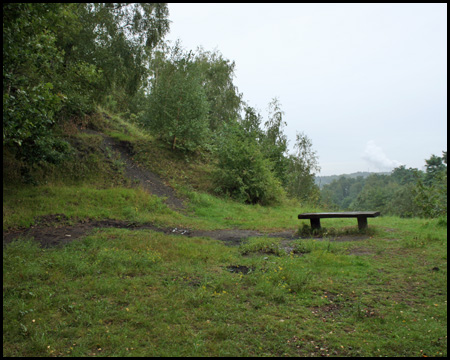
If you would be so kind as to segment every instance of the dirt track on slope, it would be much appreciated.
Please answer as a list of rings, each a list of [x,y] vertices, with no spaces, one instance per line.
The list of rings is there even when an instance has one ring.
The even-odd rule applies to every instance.
[[[11,230],[3,233],[3,246],[20,237],[32,238],[44,247],[60,246],[85,236],[98,228],[122,228],[138,230],[143,229],[149,229],[171,235],[180,235],[190,237],[207,237],[223,241],[228,245],[239,245],[245,239],[249,237],[262,236],[280,237],[287,239],[296,239],[293,231],[269,234],[265,234],[252,230],[231,229],[207,231],[173,228],[161,228],[151,224],[136,224],[131,222],[108,219],[104,220],[91,220],[81,221],[75,224],[69,224],[69,220],[65,214],[49,214],[51,215],[40,216],[35,219],[36,225],[23,229]],[[183,212],[186,208],[183,200],[177,196],[174,190],[163,181],[158,175],[147,169],[141,167],[133,161],[134,152],[131,143],[124,141],[118,141],[100,132],[88,129],[83,131],[92,134],[101,135],[104,139],[102,147],[108,147],[119,153],[125,167],[126,176],[132,181],[132,186],[141,186],[151,194],[164,198],[165,203],[174,210]]]
[[[249,237],[258,237],[262,236],[282,238],[283,247],[289,252],[289,242],[299,238],[294,230],[272,233],[263,233],[253,230],[232,229],[216,230],[207,231],[175,228],[162,228],[150,223],[146,224],[137,224],[132,222],[109,219],[101,220],[85,220],[71,225],[65,214],[51,214],[37,217],[34,225],[29,228],[12,230],[3,233],[3,246],[20,237],[32,238],[43,247],[61,246],[85,236],[97,229],[106,228],[122,228],[136,230],[147,229],[171,235],[180,235],[188,237],[206,237],[222,241],[228,246],[236,246]],[[167,205],[174,210],[183,212],[186,208],[183,200],[177,196],[174,190],[169,186],[156,174],[147,169],[141,167],[133,161],[134,152],[131,143],[124,141],[117,141],[102,133],[92,130],[83,130],[89,133],[101,135],[104,140],[102,147],[106,146],[118,152],[125,166],[126,176],[132,180],[133,186],[141,186],[151,194],[164,198]],[[333,241],[343,241],[356,240],[351,238],[334,239]]]
[[[150,193],[159,197],[165,198],[165,203],[171,208],[175,210],[181,211],[185,209],[185,206],[183,200],[177,196],[174,190],[163,181],[163,179],[156,174],[148,170],[141,167],[132,159],[134,152],[132,145],[126,141],[117,141],[107,135],[91,130],[87,132],[102,135],[104,140],[104,144],[109,147],[118,152],[125,166],[126,175],[132,182],[136,186],[141,186]]]

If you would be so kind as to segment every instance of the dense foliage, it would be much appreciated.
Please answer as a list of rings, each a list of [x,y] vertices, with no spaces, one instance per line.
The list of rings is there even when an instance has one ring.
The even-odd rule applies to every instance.
[[[318,163],[318,158],[316,152],[312,150],[312,141],[303,133],[296,133],[296,142],[294,146],[295,153],[289,156],[288,160],[287,183],[287,188],[288,194],[292,197],[297,198],[306,202],[315,203],[319,200],[319,189],[315,184],[315,178],[314,174],[320,170]]]
[[[138,93],[147,77],[147,59],[151,51],[169,30],[167,4],[69,3],[4,3],[3,8],[3,145],[31,167],[42,162],[58,162],[69,152],[68,144],[57,136],[56,125],[77,116],[94,111],[96,104],[105,104],[108,99],[117,105],[117,110],[124,110]]]
[[[60,23],[62,8],[56,4],[3,4],[3,145],[14,149],[17,157],[32,164],[42,160],[57,162],[63,154],[66,148],[65,143],[54,138],[52,134],[56,113],[61,110],[62,102],[66,98],[55,84],[64,65],[63,53],[58,49],[55,29]],[[46,16],[50,12],[52,16]]]
[[[445,150],[442,157],[433,155],[426,161],[425,172],[417,169],[400,166],[394,169],[390,175],[373,174],[365,178],[361,177],[351,178],[343,176],[324,186],[321,192],[322,201],[332,208],[344,210],[378,210],[385,214],[397,215],[403,217],[438,217],[447,215],[447,154]]]
[[[254,137],[244,131],[242,125],[238,123],[223,126],[223,128],[217,139],[217,148],[218,166],[215,174],[216,190],[219,193],[225,193],[237,199],[250,203],[270,204],[280,200],[283,196],[283,191],[279,181],[271,170],[272,168],[270,160],[264,156],[261,146]]]
[[[287,154],[288,142],[284,130],[286,124],[280,102],[275,97],[268,106],[268,115],[265,120],[254,108],[245,103],[233,82],[235,63],[226,59],[217,51],[184,51],[178,41],[173,47],[163,41],[165,34],[169,31],[168,6],[162,3],[8,3],[3,6],[3,148],[21,161],[24,178],[30,179],[31,170],[46,163],[57,163],[71,155],[71,148],[62,135],[65,123],[80,123],[79,119],[96,111],[97,105],[130,118],[138,119],[140,124],[169,145],[173,151],[181,151],[188,155],[198,152],[204,153],[216,169],[213,174],[216,193],[226,194],[243,202],[266,204],[278,202],[287,194],[306,202],[316,201],[318,188],[314,184],[314,175],[318,168],[316,155],[312,150],[312,143],[304,134],[298,135],[294,154]]]
[[[291,196],[306,201],[317,200],[318,196],[312,196],[319,191],[314,183],[314,173],[318,170],[316,154],[311,150],[313,143],[303,134],[298,138],[297,153],[293,155],[287,154],[287,136],[283,133],[286,124],[279,100],[274,98],[268,106],[268,118],[264,121],[258,111],[242,101],[242,96],[233,84],[234,70],[234,63],[227,60],[218,52],[206,52],[200,48],[195,51],[184,51],[178,41],[173,47],[164,46],[153,56],[151,64],[152,74],[146,102],[146,109],[140,116],[140,122],[176,150],[191,152],[199,150],[210,153],[217,164],[217,168],[213,175],[216,193],[225,194],[235,199],[249,203],[268,204],[278,202],[284,198],[287,190]]]
[[[179,147],[189,150],[193,150],[205,143],[208,135],[208,117],[209,105],[202,83],[201,73],[192,58],[190,53],[186,55],[176,46],[170,51],[168,59],[162,58],[164,54],[155,61],[156,76],[153,78],[150,96],[148,96],[147,109],[142,121],[148,128],[163,139],[172,143],[172,149]]]
[[[279,101],[275,97],[269,105],[269,117],[262,128],[261,125],[263,118],[253,107],[246,105],[244,111],[244,116],[238,122],[225,127],[218,134],[216,152],[219,162],[215,177],[217,186],[216,191],[229,194],[236,198],[243,199],[247,202],[265,204],[276,203],[287,195],[306,203],[318,202],[318,188],[314,182],[314,175],[319,169],[317,157],[312,149],[312,143],[305,134],[297,134],[297,141],[295,145],[296,153],[292,154],[287,154],[287,138],[283,131],[285,124]]]

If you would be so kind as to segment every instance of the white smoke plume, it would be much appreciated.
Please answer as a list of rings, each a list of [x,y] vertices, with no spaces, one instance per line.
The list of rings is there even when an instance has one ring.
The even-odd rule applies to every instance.
[[[370,165],[374,167],[379,171],[389,171],[396,167],[403,165],[398,161],[389,159],[380,147],[376,145],[374,141],[372,140],[367,142],[362,158],[367,161]]]

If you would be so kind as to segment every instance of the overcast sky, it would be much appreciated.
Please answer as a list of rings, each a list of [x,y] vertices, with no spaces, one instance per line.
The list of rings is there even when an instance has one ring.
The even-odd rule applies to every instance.
[[[296,132],[303,132],[311,139],[321,167],[320,176],[365,171],[388,171],[401,164],[421,169],[431,154],[440,156],[447,147],[447,4],[266,4],[204,4],[169,3],[170,33],[165,38],[173,42],[178,39],[186,50],[195,50],[199,46],[208,51],[218,50],[225,58],[235,62],[235,84],[246,102],[267,118],[267,106],[275,96],[280,100],[287,124],[285,131],[292,148]]]

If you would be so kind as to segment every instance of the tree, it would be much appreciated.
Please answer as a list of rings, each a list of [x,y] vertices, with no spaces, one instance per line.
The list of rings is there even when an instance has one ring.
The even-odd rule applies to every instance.
[[[202,82],[209,105],[209,126],[211,131],[215,131],[223,124],[238,119],[242,95],[238,93],[237,89],[233,83],[235,63],[225,59],[218,51],[211,52],[205,51],[200,47],[195,55],[195,63],[199,68],[202,75]]]
[[[150,92],[148,99],[148,108],[142,122],[164,140],[172,143],[172,149],[181,148],[191,151],[207,143],[209,121],[208,116],[209,106],[202,83],[202,75],[199,68],[193,60],[192,53],[185,53],[177,44],[170,51],[169,58],[162,57],[155,63],[157,74],[152,80]]]
[[[362,210],[360,211],[373,210],[382,211],[388,202],[392,194],[392,189],[388,186],[390,177],[387,175],[372,174],[365,179],[364,186],[354,201],[350,205],[351,210]]]
[[[33,166],[41,161],[54,162],[61,161],[68,152],[69,147],[66,142],[56,137],[53,132],[56,122],[56,115],[60,110],[66,97],[58,89],[58,76],[63,70],[63,52],[57,46],[56,27],[61,23],[58,16],[62,14],[63,8],[62,4],[20,3],[3,4],[3,145],[14,153],[18,159],[24,161],[27,166],[22,168],[22,172],[29,174],[29,167]]]
[[[443,157],[440,157],[433,154],[430,158],[425,160],[426,173],[424,181],[426,185],[430,185],[439,177],[440,173],[444,172],[447,168],[446,163],[446,152],[443,152]]]
[[[283,186],[286,186],[287,178],[286,180],[286,175],[288,168],[288,160],[286,156],[287,148],[287,138],[284,132],[284,127],[288,124],[283,120],[284,113],[281,109],[281,105],[278,99],[274,98],[268,105],[268,110],[269,112],[267,121],[264,124],[265,133],[261,140],[262,150],[265,156],[272,163],[274,175],[279,179]]]
[[[407,218],[419,216],[421,215],[421,209],[417,204],[415,200],[416,192],[416,185],[410,182],[402,185],[397,188],[390,197],[390,198],[383,210],[386,214],[396,215],[402,217]]]
[[[102,75],[94,89],[86,89],[80,81],[78,86],[85,90],[91,90],[90,97],[99,103],[104,102],[107,96],[112,96],[116,105],[115,111],[125,111],[144,84],[148,76],[148,64],[152,51],[161,41],[169,30],[168,9],[167,4],[163,3],[90,3],[88,4],[71,4],[75,9],[75,22],[58,33],[58,42],[64,51],[64,62],[67,67],[77,67],[77,64],[86,64],[86,66],[94,66],[100,71]],[[73,104],[74,109],[79,105]]]
[[[244,107],[244,118],[240,119],[240,123],[244,132],[250,137],[254,139],[260,144],[264,136],[264,132],[261,128],[262,118],[261,114],[257,112],[257,110],[250,106],[245,104]]]
[[[295,152],[294,154],[289,156],[289,165],[287,173],[287,191],[290,196],[303,200],[314,202],[318,200],[319,194],[319,190],[314,181],[315,175],[320,169],[316,152],[312,150],[312,141],[303,133],[296,133],[296,142],[294,146]]]
[[[406,169],[405,165],[401,165],[393,170],[391,174],[391,178],[396,182],[401,185],[409,184],[411,183],[415,183],[416,181],[417,175],[417,171],[419,170],[412,168]]]
[[[421,215],[425,217],[437,217],[447,215],[447,155],[446,151],[443,151],[443,157],[440,157],[433,155],[428,159],[425,160],[426,164],[426,172],[424,178],[417,178],[415,193],[416,193],[415,202],[421,209]]]

